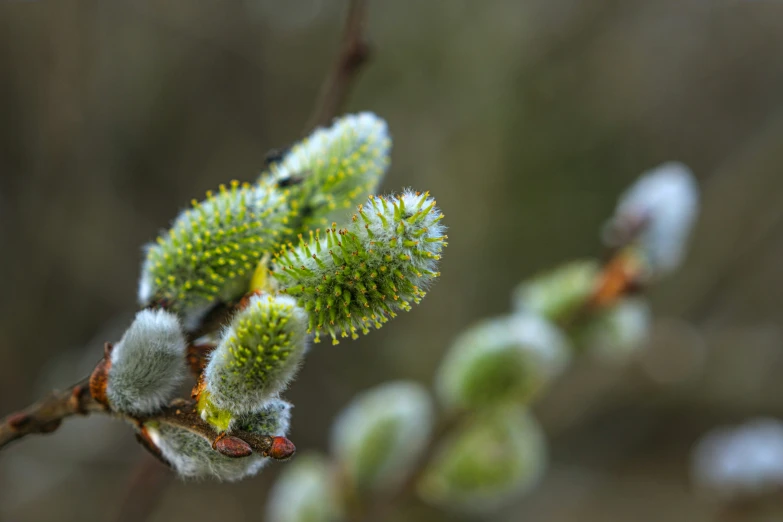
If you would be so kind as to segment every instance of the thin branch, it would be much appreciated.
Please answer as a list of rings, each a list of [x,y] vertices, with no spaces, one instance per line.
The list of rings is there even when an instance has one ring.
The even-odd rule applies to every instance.
[[[16,440],[31,434],[44,434],[53,432],[59,427],[63,419],[76,415],[84,415],[97,412],[104,412],[104,407],[95,401],[89,393],[88,379],[84,379],[67,390],[53,392],[36,403],[21,411],[11,414],[0,421],[0,449]]]
[[[331,71],[322,85],[317,102],[304,130],[308,134],[313,128],[327,124],[338,115],[345,103],[358,74],[367,61],[370,53],[369,46],[364,33],[367,15],[367,0],[350,0],[348,11],[339,52]]]

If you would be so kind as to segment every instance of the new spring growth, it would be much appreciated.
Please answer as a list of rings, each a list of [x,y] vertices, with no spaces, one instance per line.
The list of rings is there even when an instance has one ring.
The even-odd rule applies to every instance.
[[[614,217],[608,222],[604,230],[604,240],[609,246],[616,247],[630,246],[637,249],[647,264],[647,278],[655,278],[677,269],[682,260],[688,239],[697,215],[699,206],[699,192],[697,183],[690,169],[682,163],[668,162],[646,172],[620,197]]]
[[[371,325],[379,328],[399,310],[408,310],[425,295],[425,290],[439,274],[437,268],[442,249],[447,245],[444,226],[439,223],[443,216],[427,193],[422,194],[406,191],[398,196],[370,197],[367,203],[358,207],[358,212],[348,227],[338,230],[335,225],[323,232],[316,230],[307,241],[300,236],[299,246],[279,253],[273,264],[273,275],[280,285],[280,290],[297,298],[298,302],[310,315],[309,328],[318,343],[321,332],[328,332],[336,345],[338,335],[356,338],[358,329],[367,334]]]
[[[531,314],[515,314],[515,315],[482,321],[460,335],[442,361],[436,376],[436,387],[440,400],[449,408],[481,408],[508,401],[526,403],[563,371],[569,360],[571,351],[569,343],[559,329],[539,316]]]
[[[233,458],[216,451],[204,437],[181,428],[162,423],[150,422],[143,427],[152,442],[161,452],[163,456],[181,476],[191,478],[203,478],[211,476],[223,481],[234,481],[257,474],[271,458],[254,453],[240,458]],[[261,435],[284,437],[287,433],[289,426],[291,404],[278,399],[274,399],[269,401],[255,413],[241,416],[235,422],[235,429],[247,431]]]
[[[252,297],[245,308],[235,315],[227,329],[223,332],[220,343],[213,353],[203,375],[205,387],[199,397],[199,409],[203,418],[220,430],[225,430],[236,416],[253,412],[266,401],[281,392],[293,377],[299,366],[306,349],[307,313],[289,296],[261,294]]]
[[[232,300],[246,293],[250,277],[266,249],[275,249],[280,241],[290,238],[291,231],[287,224],[293,214],[282,193],[269,183],[256,186],[242,185],[235,181],[228,187],[222,185],[217,194],[208,193],[206,201],[193,202],[193,208],[182,212],[173,223],[171,229],[159,237],[156,243],[149,246],[143,266],[139,289],[139,301],[144,306],[151,303],[160,303],[183,317],[188,328],[217,302]]]
[[[359,488],[384,488],[403,478],[415,463],[425,448],[430,435],[433,412],[432,402],[426,390],[416,383],[400,381],[384,384],[359,394],[338,416],[333,425],[331,439],[332,450],[344,473],[353,486]]]
[[[109,406],[116,411],[137,415],[148,414],[156,411],[170,400],[186,374],[185,357],[185,340],[177,317],[169,312],[161,311],[143,310],[137,314],[132,324],[124,334],[120,342],[113,347],[108,360],[108,373],[104,393]]]
[[[337,119],[331,127],[318,129],[303,141],[293,146],[280,162],[271,165],[270,172],[261,177],[270,176],[286,187],[292,199],[301,210],[302,231],[319,226],[326,226],[333,221],[341,222],[350,215],[351,209],[376,191],[378,184],[388,168],[391,143],[386,122],[372,113],[364,112]]]
[[[535,419],[518,407],[484,410],[460,426],[439,446],[418,484],[418,493],[427,502],[448,509],[478,512],[484,512],[500,506],[511,499],[526,492],[537,484],[546,468],[547,454],[545,437]]]
[[[336,522],[342,519],[338,498],[337,485],[333,479],[329,461],[324,456],[316,454],[299,455],[296,460],[284,468],[281,475],[270,492],[266,510],[268,522]]]

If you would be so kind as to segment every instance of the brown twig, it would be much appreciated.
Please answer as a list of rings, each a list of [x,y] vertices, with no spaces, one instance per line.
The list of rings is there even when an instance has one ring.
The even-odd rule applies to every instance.
[[[366,22],[367,4],[366,0],[350,0],[349,6],[338,57],[322,86],[313,112],[307,123],[304,132],[309,133],[313,128],[328,124],[339,112],[344,105],[353,84],[358,74],[369,57],[369,47],[364,32]]]
[[[0,421],[0,449],[16,440],[31,434],[44,434],[53,432],[59,427],[63,419],[75,415],[85,415],[96,412],[103,412],[104,408],[89,395],[88,379],[84,379],[67,390],[53,392],[36,403],[21,411],[11,414]]]

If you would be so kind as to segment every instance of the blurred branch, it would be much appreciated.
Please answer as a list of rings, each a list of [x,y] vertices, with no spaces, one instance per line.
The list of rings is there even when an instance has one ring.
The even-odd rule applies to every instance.
[[[341,110],[360,71],[369,58],[369,47],[364,32],[366,22],[367,4],[366,0],[350,0],[340,48],[336,61],[321,88],[318,100],[305,128],[306,133],[316,127],[328,124]]]

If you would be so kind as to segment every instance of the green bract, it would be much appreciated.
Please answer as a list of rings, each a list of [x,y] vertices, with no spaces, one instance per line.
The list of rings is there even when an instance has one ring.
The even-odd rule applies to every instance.
[[[264,294],[252,297],[247,306],[235,315],[230,325],[224,332],[220,343],[212,355],[204,373],[206,386],[200,397],[199,404],[203,418],[223,431],[234,416],[253,412],[268,399],[277,395],[288,383],[298,368],[306,348],[306,313],[296,305],[295,300],[288,296],[272,296]]]
[[[513,497],[521,494],[535,485],[543,474],[546,464],[546,445],[544,436],[537,422],[521,409],[515,407],[492,410],[483,412],[457,428],[436,450],[435,454],[418,485],[419,494],[427,501],[442,507],[472,511],[482,511],[494,508]]]
[[[569,359],[570,349],[567,341],[559,329],[541,317],[530,314],[517,314],[510,316],[483,321],[469,329],[459,336],[442,362],[436,377],[436,388],[443,403],[452,408],[478,408],[508,401],[526,402],[563,371]]]
[[[273,265],[273,275],[280,285],[280,290],[297,298],[299,303],[310,315],[310,331],[315,333],[317,343],[321,332],[328,332],[336,344],[338,335],[356,337],[357,328],[368,334],[371,324],[378,328],[399,310],[409,310],[411,302],[418,303],[424,295],[424,291],[439,274],[436,270],[442,249],[447,245],[444,227],[439,223],[443,216],[435,207],[435,201],[424,194],[407,191],[396,197],[371,197],[366,205],[360,206],[350,225],[345,229],[329,228],[322,236],[318,230],[307,242],[301,236],[299,246],[278,254]]]

